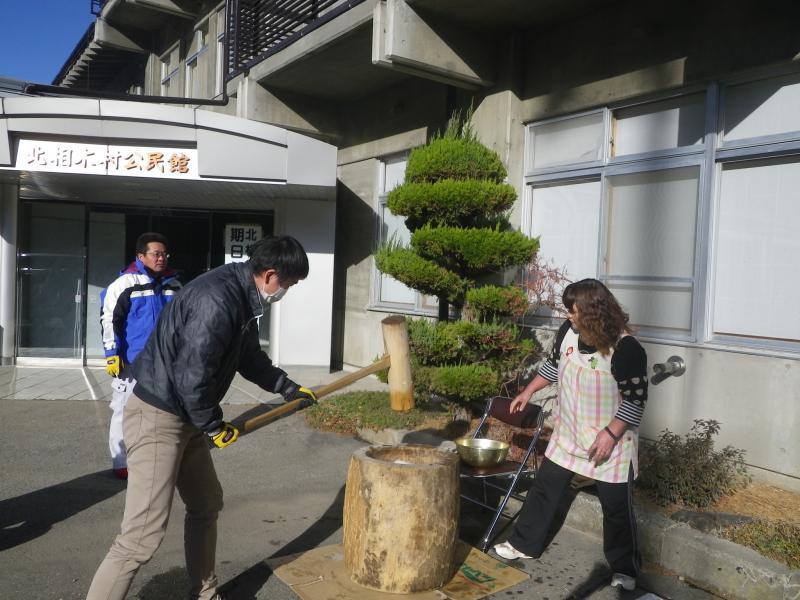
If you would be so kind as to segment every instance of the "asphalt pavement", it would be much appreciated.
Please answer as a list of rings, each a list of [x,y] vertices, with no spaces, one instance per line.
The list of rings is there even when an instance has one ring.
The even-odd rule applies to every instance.
[[[94,573],[118,530],[124,504],[125,485],[111,475],[107,446],[108,423],[111,413],[106,402],[89,400],[0,400],[0,600],[72,600],[84,597]],[[225,493],[225,507],[220,517],[217,563],[219,577],[230,600],[286,600],[298,597],[266,566],[269,559],[341,541],[344,485],[349,458],[365,441],[316,431],[306,426],[302,415],[294,414],[248,435],[228,448],[214,452],[215,465]],[[492,597],[557,599],[670,598],[697,600],[716,597],[692,587],[671,574],[649,570],[639,579],[640,588],[631,593],[608,587],[609,578],[599,538],[564,525],[542,559],[520,562],[516,566],[530,573],[532,579]],[[140,569],[129,597],[144,600],[171,600],[185,598],[187,584],[182,547],[183,507],[177,495],[166,538],[151,562]],[[474,529],[473,516],[465,512],[461,535],[467,542]],[[229,419],[255,408],[247,405],[229,405],[224,408]]]

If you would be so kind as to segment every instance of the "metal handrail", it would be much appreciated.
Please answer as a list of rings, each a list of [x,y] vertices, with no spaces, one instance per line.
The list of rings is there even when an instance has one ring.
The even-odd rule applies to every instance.
[[[226,17],[226,39],[228,46],[228,61],[225,80],[229,81],[241,73],[246,73],[253,66],[285,48],[305,35],[364,1],[357,0],[228,0],[228,11]]]

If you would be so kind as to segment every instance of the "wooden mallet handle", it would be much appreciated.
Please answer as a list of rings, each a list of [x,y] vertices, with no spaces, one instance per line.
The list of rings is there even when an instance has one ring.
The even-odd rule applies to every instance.
[[[382,359],[357,371],[348,374],[328,384],[313,389],[318,400],[323,397],[373,373],[389,368],[390,364],[390,358],[386,354]],[[293,400],[274,409],[245,421],[244,426],[244,432],[248,433],[288,413],[295,412],[302,400]]]

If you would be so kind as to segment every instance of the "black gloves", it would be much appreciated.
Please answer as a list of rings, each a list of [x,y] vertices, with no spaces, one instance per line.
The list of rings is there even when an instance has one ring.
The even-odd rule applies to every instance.
[[[300,400],[299,409],[303,409],[313,405],[317,402],[316,396],[312,390],[308,388],[299,385],[290,379],[286,378],[279,392],[287,402],[294,400]]]

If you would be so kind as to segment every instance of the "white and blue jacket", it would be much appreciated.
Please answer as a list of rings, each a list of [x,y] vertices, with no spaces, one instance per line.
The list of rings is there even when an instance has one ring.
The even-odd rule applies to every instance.
[[[105,357],[118,355],[125,366],[130,365],[142,349],[154,328],[160,314],[166,303],[170,301],[181,287],[174,270],[168,268],[157,279],[151,276],[140,260],[136,259],[127,268],[120,272],[120,276],[100,293],[101,309],[101,327]]]

